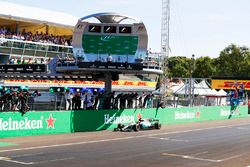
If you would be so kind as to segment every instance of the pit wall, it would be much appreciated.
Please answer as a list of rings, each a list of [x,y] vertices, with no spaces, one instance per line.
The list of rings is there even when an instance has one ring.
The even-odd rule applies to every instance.
[[[228,119],[230,112],[230,106],[213,106],[209,107],[180,108],[165,108],[136,109],[114,110],[108,110],[88,111],[84,110],[74,111],[53,111],[33,112],[29,112],[22,116],[22,114],[18,112],[0,112],[0,138],[12,137],[21,136],[27,136],[47,134],[51,134],[68,133],[89,131],[108,130],[112,130],[119,123],[125,124],[137,121],[140,115],[144,118],[154,118],[159,119],[162,124],[176,124],[190,122],[195,122],[215,120],[221,120]],[[233,115],[231,119],[249,117],[248,112],[247,106],[240,106]]]

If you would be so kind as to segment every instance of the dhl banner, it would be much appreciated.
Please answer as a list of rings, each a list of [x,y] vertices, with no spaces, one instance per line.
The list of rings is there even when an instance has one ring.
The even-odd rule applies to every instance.
[[[83,81],[63,80],[18,80],[12,79],[14,80],[5,80],[4,83],[6,85],[11,85],[15,84],[28,86],[31,85],[44,85],[48,87],[55,86],[62,86],[75,87],[73,86],[80,87],[104,87],[104,82],[102,81]],[[154,87],[156,86],[156,82],[138,81],[133,81],[120,80],[116,81],[112,81],[112,86],[119,86],[132,87],[130,86],[137,87]]]
[[[250,90],[250,80],[228,80],[224,79],[226,80],[218,79],[212,79],[211,87],[214,89],[231,89],[235,87],[244,86],[245,90]]]

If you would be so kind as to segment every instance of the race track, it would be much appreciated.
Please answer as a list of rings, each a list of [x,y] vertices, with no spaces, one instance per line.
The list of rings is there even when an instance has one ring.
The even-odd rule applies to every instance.
[[[199,123],[190,123],[178,125],[171,125],[165,126],[160,130],[151,130],[136,132],[116,132],[108,131],[53,135],[25,137],[12,138],[6,139],[0,139],[0,167],[6,167],[34,166],[39,167],[62,167],[66,166],[75,167],[108,167],[112,166],[127,167],[131,166],[136,167],[154,166],[155,167],[194,167],[198,166],[217,167],[219,166],[224,167],[246,167],[250,165],[250,118],[219,121],[214,121]]]

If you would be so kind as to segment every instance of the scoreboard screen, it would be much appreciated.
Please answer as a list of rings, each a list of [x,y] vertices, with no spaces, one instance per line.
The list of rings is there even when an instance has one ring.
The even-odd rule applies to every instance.
[[[89,32],[91,32],[100,33],[101,31],[101,26],[91,25],[89,25]]]
[[[104,33],[116,33],[116,26],[104,26]]]
[[[89,53],[98,55],[101,54],[108,54],[127,55],[135,55],[137,49],[138,41],[138,36],[129,36],[105,35],[83,35],[82,38],[82,46],[84,50],[85,53]]]
[[[131,27],[126,26],[124,27],[119,27],[119,33],[124,33],[124,34],[133,32],[131,31]]]

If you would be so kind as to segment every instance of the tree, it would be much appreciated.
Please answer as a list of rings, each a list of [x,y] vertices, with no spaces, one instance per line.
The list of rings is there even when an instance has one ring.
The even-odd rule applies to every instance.
[[[190,73],[190,62],[191,60],[185,57],[170,57],[168,60],[168,77],[180,77],[185,78],[189,77]]]
[[[212,77],[214,72],[215,72],[215,69],[213,65],[213,59],[209,58],[211,57],[205,56],[207,57],[201,57],[196,59],[195,62],[195,66],[192,76],[196,78],[207,78]]]
[[[221,50],[220,56],[216,59],[215,60],[215,67],[216,69],[215,76],[224,77],[224,76],[237,77],[247,77],[249,76],[250,62],[250,53],[248,48],[246,47],[239,47],[233,44],[231,44],[222,51]]]

